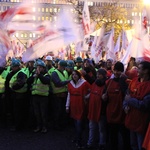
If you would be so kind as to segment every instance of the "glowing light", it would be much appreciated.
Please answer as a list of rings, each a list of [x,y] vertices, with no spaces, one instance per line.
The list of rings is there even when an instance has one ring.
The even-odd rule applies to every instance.
[[[150,0],[143,0],[144,4],[150,4]]]

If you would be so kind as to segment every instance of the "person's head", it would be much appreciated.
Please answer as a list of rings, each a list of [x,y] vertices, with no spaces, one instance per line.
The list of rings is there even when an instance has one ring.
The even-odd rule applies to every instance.
[[[47,57],[46,55],[45,62],[46,66],[52,66],[53,60],[52,56],[48,55]]]
[[[111,59],[107,59],[106,64],[106,68],[107,70],[111,70],[113,65],[113,59],[109,58]]]
[[[81,77],[81,75],[79,71],[75,70],[72,72],[72,80],[76,83]]]
[[[92,61],[89,59],[84,59],[84,67],[88,67],[92,66]]]
[[[29,62],[28,60],[28,67],[34,67],[35,60],[34,62],[34,60],[30,60]]]
[[[59,67],[58,66],[58,62],[62,59],[56,58],[55,61],[55,68]]]
[[[140,62],[140,64],[138,66],[138,76],[141,78],[150,77],[150,62],[146,61],[144,61]]]
[[[129,71],[133,66],[137,66],[136,59],[133,57],[131,57],[128,63],[128,66],[127,67]]]
[[[115,63],[113,71],[114,72],[114,76],[117,78],[121,76],[119,75],[123,74],[121,73],[124,72],[124,67],[123,63],[118,61],[118,62]]]
[[[103,79],[106,79],[107,77],[106,78],[107,72],[105,69],[101,68],[99,70],[98,68],[97,75],[97,79],[101,79],[99,80]]]
[[[21,63],[19,59],[13,58],[12,57],[11,64],[12,71],[16,71],[20,69],[21,65]]]
[[[100,60],[98,64],[99,66],[99,68],[105,68],[106,64],[107,63],[103,60]]]
[[[46,69],[46,64],[43,62],[45,61],[43,61],[39,59],[38,59],[36,63],[36,65],[37,69],[41,72],[44,72]]]
[[[69,73],[70,72],[74,70],[74,67],[75,65],[73,60],[67,60],[67,65],[66,69]]]
[[[67,62],[64,60],[60,60],[58,63],[58,69],[63,71],[63,69],[64,71],[67,66]]]
[[[75,60],[76,66],[82,66],[83,62],[82,58],[81,57],[77,57]]]

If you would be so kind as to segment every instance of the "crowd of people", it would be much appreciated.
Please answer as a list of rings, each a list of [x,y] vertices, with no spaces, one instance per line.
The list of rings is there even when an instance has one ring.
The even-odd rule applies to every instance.
[[[72,140],[78,148],[105,150],[108,143],[110,144],[110,150],[118,150],[119,138],[121,136],[124,150],[150,150],[150,127],[149,123],[150,119],[150,62],[146,61],[136,62],[136,59],[131,57],[126,68],[122,62],[112,60],[111,58],[105,61],[101,59],[98,64],[95,64],[93,60],[89,58],[83,59],[79,56],[74,60],[62,60],[48,55],[42,58],[30,61],[25,64],[22,63],[20,59],[14,58],[11,59],[6,66],[0,67],[0,122],[13,131],[20,130],[30,126],[34,128],[33,132],[37,132],[48,133],[48,122],[51,122],[54,130],[60,131],[67,128],[70,118],[72,118],[74,124],[76,136]],[[83,146],[82,139],[84,127],[88,123],[88,139],[87,144]]]

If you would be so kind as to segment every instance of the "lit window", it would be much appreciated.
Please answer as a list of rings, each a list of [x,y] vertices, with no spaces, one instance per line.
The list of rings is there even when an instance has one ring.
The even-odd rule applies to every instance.
[[[134,20],[132,20],[132,24],[134,24]]]
[[[42,8],[42,12],[44,12],[44,8]]]
[[[137,16],[137,12],[135,12],[135,16]]]
[[[50,21],[52,21],[52,17],[50,17]]]
[[[38,8],[38,12],[40,12],[40,8]]]
[[[57,12],[57,8],[54,8],[54,12]]]
[[[130,23],[130,20],[126,21],[129,23]]]
[[[53,4],[56,4],[56,0],[53,0]]]
[[[33,11],[34,12],[36,12],[36,8],[34,6]]]
[[[27,34],[25,32],[24,37],[27,38]]]
[[[21,34],[21,38],[25,37],[23,36],[25,35]]]
[[[56,15],[55,17],[54,15],[54,21],[58,20],[57,19]]]
[[[45,20],[49,20],[49,17],[45,17]]]
[[[132,12],[132,16],[134,16],[134,12]]]
[[[19,37],[19,35],[20,34],[16,33],[16,37]]]
[[[52,8],[50,8],[50,12],[53,12]]]
[[[29,36],[32,37],[32,33],[30,33]]]
[[[35,37],[35,33],[33,33],[33,37]]]
[[[34,22],[36,19],[36,17],[34,15],[33,18]]]
[[[42,16],[42,20],[44,20],[44,16]]]
[[[48,8],[46,8],[46,12],[48,12]]]
[[[90,6],[93,6],[95,4],[92,2],[91,1]]]

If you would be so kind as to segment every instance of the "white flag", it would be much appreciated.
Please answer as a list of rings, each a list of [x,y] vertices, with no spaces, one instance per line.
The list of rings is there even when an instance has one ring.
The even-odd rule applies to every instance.
[[[124,56],[121,60],[122,64],[123,63],[125,67],[126,68],[130,59],[131,55],[131,49],[133,42],[134,41],[131,41],[126,50]]]
[[[97,40],[98,39],[97,35],[99,33],[96,33],[96,36],[95,34],[94,39],[92,43],[91,50],[91,59],[92,57],[95,61],[96,50]]]
[[[28,48],[24,54],[23,55],[22,60],[25,62],[41,57],[45,54],[49,52],[50,51],[55,51],[64,46],[69,44],[73,42],[77,42],[80,39],[77,28],[79,28],[74,23],[72,19],[73,18],[69,16],[70,14],[66,12],[62,11],[64,12],[61,12],[59,17],[58,19],[58,23],[55,28],[48,27],[50,28],[46,30],[48,31],[39,38],[33,41],[32,47]]]
[[[123,30],[122,33],[122,48],[120,49],[126,50],[129,44],[128,37],[127,39],[127,34],[125,30]]]
[[[111,58],[115,60],[114,46],[114,28],[112,28],[108,41],[106,47],[108,48],[106,54],[106,59],[107,59]]]
[[[90,33],[90,15],[89,11],[88,2],[86,1],[84,1],[84,5],[82,13],[82,21],[84,33],[84,35],[86,35]]]
[[[117,41],[115,46],[114,51],[115,54],[120,51],[120,47],[121,35],[119,34]]]
[[[4,44],[0,43],[0,67],[5,67],[6,63],[6,56],[8,52],[8,50],[6,46]]]

